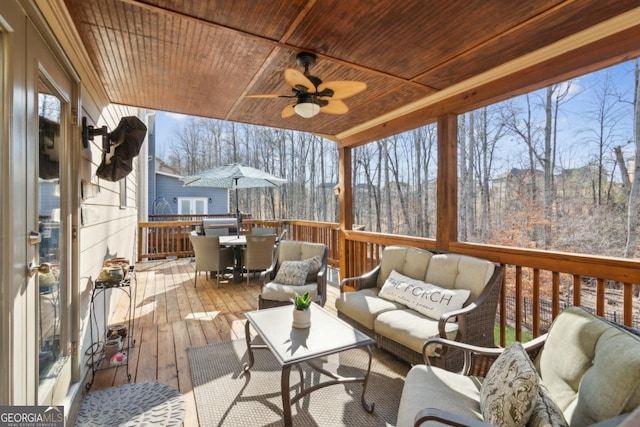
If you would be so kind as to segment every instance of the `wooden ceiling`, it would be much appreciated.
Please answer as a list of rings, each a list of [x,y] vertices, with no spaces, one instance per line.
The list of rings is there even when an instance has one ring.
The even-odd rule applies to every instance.
[[[434,0],[254,0],[250,1],[228,0],[63,0],[75,27],[111,102],[147,108],[274,127],[314,132],[331,138],[344,145],[357,145],[433,122],[438,115],[461,112],[534,87],[640,55],[640,8],[637,0],[474,0],[456,1]],[[320,114],[308,120],[297,116],[281,119],[281,112],[291,99],[252,99],[245,95],[270,93],[291,94],[282,74],[286,68],[298,68],[295,57],[301,50],[318,54],[318,62],[310,72],[324,81],[351,80],[367,82],[367,90],[344,101],[350,109],[345,115]]]

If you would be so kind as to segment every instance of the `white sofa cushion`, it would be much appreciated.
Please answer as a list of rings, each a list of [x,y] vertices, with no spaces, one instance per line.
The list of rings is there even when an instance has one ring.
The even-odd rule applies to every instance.
[[[339,312],[370,330],[373,330],[376,317],[382,312],[407,308],[401,304],[378,297],[378,288],[370,288],[355,292],[345,292],[340,294],[335,303],[336,308]]]
[[[426,272],[425,281],[447,289],[467,289],[471,291],[471,295],[468,301],[474,301],[481,293],[495,270],[495,264],[492,262],[468,256],[455,254],[436,254],[431,257],[428,270]]]
[[[397,427],[412,427],[416,413],[425,408],[434,408],[444,410],[457,415],[476,420],[482,420],[479,403],[479,395],[481,383],[477,378],[461,375],[434,367],[423,365],[416,365],[407,374],[398,411]],[[431,421],[422,425],[435,425]]]
[[[438,320],[444,313],[460,309],[468,299],[470,291],[466,289],[446,289],[418,280],[403,275],[393,270],[380,290],[379,296],[383,298],[403,304],[434,320]]]
[[[405,246],[389,246],[384,249],[383,257],[380,266],[380,271],[377,278],[377,287],[381,288],[392,271],[395,270],[404,275],[415,279],[424,280],[425,275],[433,253],[422,249]]]
[[[406,308],[383,312],[376,317],[374,323],[374,329],[376,333],[394,341],[417,352],[421,353],[425,340],[432,337],[439,336],[438,321],[425,316],[411,309]],[[447,337],[451,339],[455,338],[458,328],[458,323],[446,323],[446,329]],[[430,346],[431,350],[436,346]],[[428,354],[428,356],[433,356],[433,354]]]

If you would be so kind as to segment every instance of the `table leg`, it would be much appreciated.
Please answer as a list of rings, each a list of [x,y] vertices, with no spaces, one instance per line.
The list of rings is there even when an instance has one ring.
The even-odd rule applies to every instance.
[[[234,256],[234,260],[233,279],[234,283],[240,282],[242,271],[242,250],[240,246],[232,245]]]
[[[291,402],[290,398],[289,385],[291,365],[287,365],[282,367],[281,382],[281,391],[283,406],[283,413],[284,423],[285,427],[291,427],[292,425]]]
[[[250,325],[249,321],[245,321],[245,337],[247,346],[247,350],[249,361],[243,365],[243,371],[247,372],[253,366],[254,362],[254,358],[251,343]]]
[[[374,409],[375,402],[368,404],[365,399],[365,394],[370,374],[372,361],[372,353],[371,346],[366,346],[369,356],[369,360],[366,374],[364,378],[361,398],[361,402],[363,407],[367,412],[372,413]]]

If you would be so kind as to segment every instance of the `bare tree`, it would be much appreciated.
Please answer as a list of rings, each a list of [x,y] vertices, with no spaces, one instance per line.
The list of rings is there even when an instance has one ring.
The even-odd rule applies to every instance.
[[[627,239],[623,256],[629,258],[634,257],[637,250],[637,238],[639,219],[638,199],[640,191],[640,72],[638,59],[634,63],[634,74],[633,123],[635,146],[633,180],[631,184],[628,201],[627,220]],[[640,289],[637,286],[635,292],[637,297]]]
[[[619,142],[621,137],[618,133],[617,125],[623,116],[622,111],[622,106],[620,102],[620,95],[618,94],[611,76],[610,72],[606,72],[598,79],[593,91],[593,96],[589,98],[588,104],[592,107],[586,113],[588,119],[596,125],[581,131],[587,135],[587,142],[594,144],[597,150],[596,159],[598,166],[598,178],[595,183],[596,189],[596,204],[599,206],[603,204],[603,187],[606,182],[606,171],[605,164],[606,156],[611,148]]]

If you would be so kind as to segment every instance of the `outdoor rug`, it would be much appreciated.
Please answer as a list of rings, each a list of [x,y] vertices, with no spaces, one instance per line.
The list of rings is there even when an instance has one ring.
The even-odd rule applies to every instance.
[[[242,366],[248,360],[245,340],[227,342],[188,349],[188,353],[199,422],[201,426],[284,426],[280,385],[281,370],[276,360],[268,350],[254,350],[255,361],[249,375],[243,373]],[[409,369],[409,365],[402,363],[384,351],[376,349],[365,397],[367,402],[376,404],[373,413],[367,413],[361,405],[362,383],[336,384],[314,391],[291,406],[293,426],[395,426],[397,419],[397,412],[405,376]],[[362,376],[369,360],[365,349],[355,349],[319,359],[323,368],[343,376]],[[329,378],[303,364],[305,376],[305,388]],[[292,395],[299,390],[300,375],[294,367],[291,371],[290,388]]]
[[[84,398],[75,422],[75,427],[128,426],[153,426],[164,427],[181,426],[185,415],[185,402],[180,392],[174,388],[163,384],[155,383],[130,383],[89,393]]]

